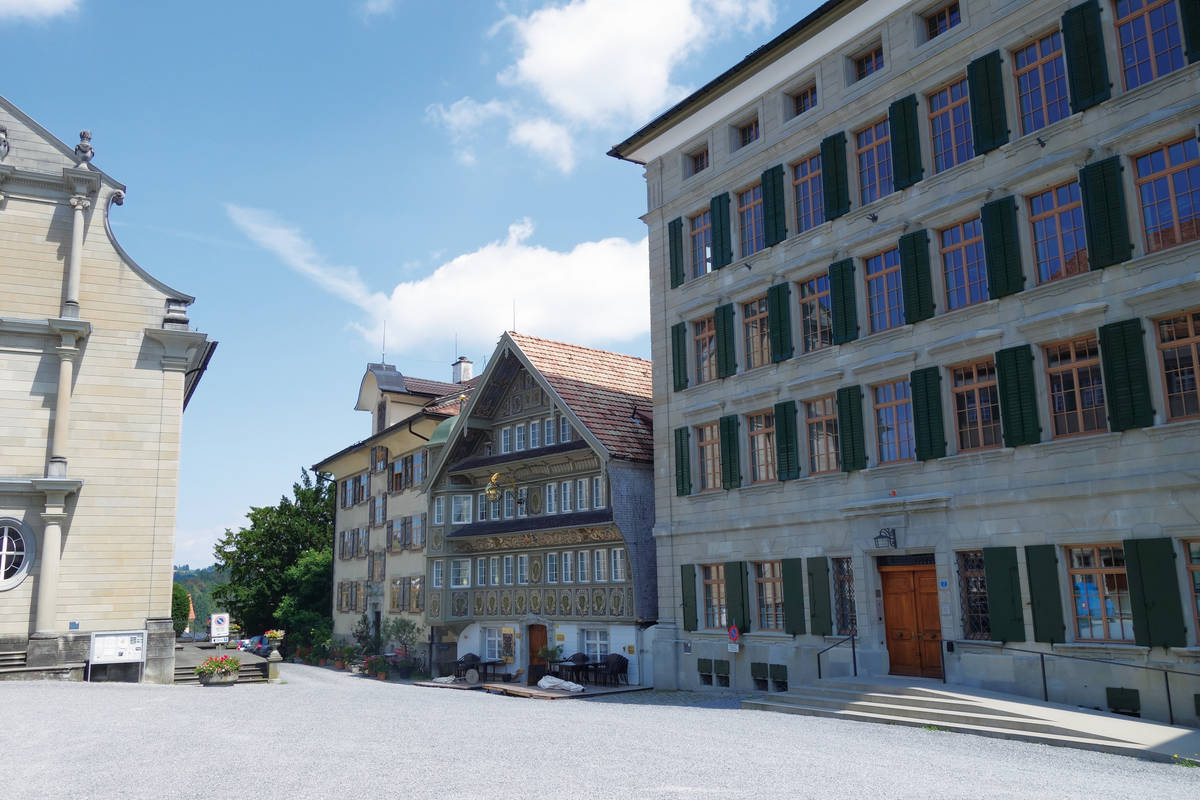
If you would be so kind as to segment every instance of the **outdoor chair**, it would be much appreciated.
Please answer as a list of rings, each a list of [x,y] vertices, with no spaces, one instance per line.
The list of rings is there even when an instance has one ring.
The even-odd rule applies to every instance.
[[[628,659],[621,655],[614,653],[610,653],[605,658],[604,663],[600,668],[600,674],[603,678],[605,683],[619,686],[623,678],[626,685],[628,684]]]
[[[587,655],[581,652],[576,652],[570,656],[563,662],[562,667],[566,679],[579,683],[583,683],[588,669],[584,666],[588,660]]]
[[[481,659],[477,654],[471,653],[467,653],[458,659],[455,663],[455,671],[454,673],[456,678],[465,678],[468,670],[474,670],[478,676],[478,665]]]

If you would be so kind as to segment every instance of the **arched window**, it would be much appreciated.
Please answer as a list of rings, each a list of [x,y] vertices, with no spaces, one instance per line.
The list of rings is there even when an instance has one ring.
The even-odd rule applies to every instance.
[[[0,591],[13,588],[20,584],[27,574],[33,561],[35,547],[33,535],[25,525],[14,519],[0,519]]]

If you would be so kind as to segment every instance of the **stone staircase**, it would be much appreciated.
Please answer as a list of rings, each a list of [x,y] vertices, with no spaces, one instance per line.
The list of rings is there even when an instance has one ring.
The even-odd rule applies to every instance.
[[[244,663],[238,674],[237,684],[263,684],[268,683],[268,665],[265,661],[261,663]],[[194,672],[194,666],[186,665],[182,666],[177,664],[174,670],[174,677],[173,681],[175,685],[200,685],[199,679]]]
[[[21,650],[15,651],[0,651],[0,669],[13,668],[22,668],[26,666],[26,651]]]
[[[1147,750],[1145,744],[1131,740],[1123,727],[1135,721],[1099,712],[1076,711],[1018,698],[948,686],[931,682],[914,681],[908,686],[904,681],[878,682],[826,680],[812,686],[798,686],[785,693],[771,694],[742,702],[742,708],[847,720],[909,726],[1105,752],[1159,760],[1170,760]]]

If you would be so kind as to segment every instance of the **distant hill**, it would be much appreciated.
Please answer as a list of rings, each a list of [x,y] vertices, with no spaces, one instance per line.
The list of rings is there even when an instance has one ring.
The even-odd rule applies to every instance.
[[[196,570],[190,569],[187,564],[174,566],[174,582],[182,585],[191,595],[196,615],[194,626],[195,631],[207,631],[210,614],[226,609],[215,609],[211,594],[214,586],[228,579],[227,573],[215,565]]]

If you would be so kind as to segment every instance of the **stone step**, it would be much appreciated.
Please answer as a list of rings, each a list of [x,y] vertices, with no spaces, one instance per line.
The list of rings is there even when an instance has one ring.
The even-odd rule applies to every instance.
[[[848,700],[843,697],[832,697],[819,692],[813,692],[807,695],[780,696],[770,699],[781,706],[792,705],[804,708],[817,708],[855,712],[881,717],[917,720],[920,724],[937,725],[951,724],[1013,730],[1031,733],[1061,736],[1073,736],[1076,732],[1033,717],[1015,714],[963,701],[953,703],[930,699],[927,705],[892,703],[894,697],[876,693],[866,694],[860,699]]]
[[[796,703],[776,703],[773,698],[743,701],[742,708],[795,714],[809,716],[925,728],[936,728],[940,731],[962,733],[1027,742],[1092,750],[1153,760],[1170,761],[1171,757],[1131,744],[1111,739],[1080,735],[1076,732],[1058,734],[964,722],[954,722],[893,715],[850,709],[841,709],[807,706]]]
[[[26,651],[2,651],[0,654],[0,667],[17,666],[24,666],[26,662]]]
[[[776,701],[787,702],[811,703],[813,698],[818,698],[826,705],[840,703],[848,704],[856,702],[880,702],[895,706],[909,706],[920,709],[930,709],[965,712],[978,709],[980,705],[971,698],[945,693],[940,694],[932,693],[916,695],[894,693],[890,690],[838,689],[821,687],[821,690],[812,690],[805,687],[798,687],[788,692],[769,696]],[[1022,716],[1015,712],[1011,712],[998,709],[988,709],[987,713],[998,716]]]

